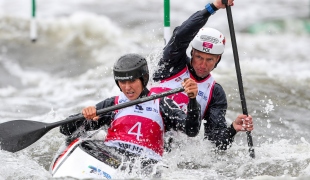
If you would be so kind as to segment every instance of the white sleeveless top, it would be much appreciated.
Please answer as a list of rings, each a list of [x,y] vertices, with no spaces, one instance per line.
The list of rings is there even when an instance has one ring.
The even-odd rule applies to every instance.
[[[126,150],[132,153],[139,154],[155,160],[160,160],[163,154],[164,148],[164,125],[162,117],[160,113],[159,104],[159,99],[154,100],[135,105],[115,111],[116,114],[110,128],[108,130],[107,136],[104,143],[108,146],[111,146]],[[129,101],[129,100],[122,92],[121,95],[115,98],[115,105],[123,103]]]
[[[185,78],[189,78],[190,77],[194,80],[195,80],[198,86],[198,93],[196,97],[197,102],[201,105],[201,116],[203,117],[212,97],[212,92],[215,82],[214,78],[213,78],[210,73],[209,77],[201,81],[196,80],[190,73],[187,67],[184,68],[184,69],[177,74],[171,77],[161,81],[159,85],[150,89],[151,94],[152,93],[159,93],[173,89],[178,88],[182,86],[181,83]],[[182,93],[178,93],[168,96],[168,97],[174,100],[180,107],[183,111],[187,112],[187,105],[189,101],[189,97],[188,99],[186,92],[180,92]]]

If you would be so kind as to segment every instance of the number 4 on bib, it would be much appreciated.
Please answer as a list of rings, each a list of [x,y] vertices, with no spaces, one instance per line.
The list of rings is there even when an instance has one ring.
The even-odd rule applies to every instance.
[[[137,140],[139,140],[140,136],[142,137],[143,135],[141,133],[141,124],[142,126],[141,122],[137,122],[128,132],[128,134],[135,135]]]

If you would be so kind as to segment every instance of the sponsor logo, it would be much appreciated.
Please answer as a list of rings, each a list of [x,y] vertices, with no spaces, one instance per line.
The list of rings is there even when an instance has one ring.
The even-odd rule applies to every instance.
[[[143,148],[136,146],[133,144],[119,143],[118,142],[119,147],[126,150],[126,149],[130,150],[134,152],[140,153],[143,152]]]
[[[133,79],[133,76],[129,76],[125,77],[115,76],[115,80],[129,80]]]
[[[135,109],[140,110],[144,110],[142,106],[141,105],[137,105],[136,104]]]
[[[203,49],[202,50],[207,53],[210,53],[210,49],[208,48],[203,47]]]
[[[208,99],[208,96],[203,96],[203,99],[206,100]]]
[[[121,99],[120,98],[119,103],[123,103],[128,101],[125,99]]]
[[[90,165],[87,167],[91,169],[90,173],[92,173],[102,176],[106,177],[107,179],[111,179],[111,176],[107,173],[98,168],[97,168],[93,166]]]
[[[214,44],[216,44],[220,41],[216,38],[211,36],[205,35],[201,35],[200,38],[202,41],[207,41]]]
[[[198,94],[198,96],[202,96],[201,97],[205,94],[201,91],[199,91]]]
[[[203,42],[202,46],[206,48],[212,49],[213,48],[213,44],[208,42]]]
[[[153,112],[158,113],[158,110],[154,108],[153,107]]]
[[[178,77],[174,80],[177,82],[181,81],[183,79],[180,77]]]
[[[140,105],[136,105],[135,108],[134,112],[139,113],[144,113],[142,111],[144,110],[142,106]]]
[[[152,112],[158,113],[158,110],[154,108],[150,107],[146,107],[146,111],[154,111]]]

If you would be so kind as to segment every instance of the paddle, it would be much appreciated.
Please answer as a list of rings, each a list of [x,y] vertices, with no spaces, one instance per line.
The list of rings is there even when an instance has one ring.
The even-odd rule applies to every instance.
[[[246,101],[243,88],[242,77],[240,68],[239,59],[236,41],[232,15],[231,8],[228,4],[228,1],[226,0],[222,0],[222,3],[225,4],[226,8],[227,15],[231,38],[233,51],[234,58],[236,70],[237,77],[239,89],[240,96],[243,113],[244,115],[248,115],[247,107],[246,105]],[[247,134],[247,138],[249,149],[250,157],[255,158],[255,154],[253,146],[252,137],[250,130],[245,133]]]
[[[29,146],[35,142],[39,139],[50,130],[61,125],[62,125],[82,119],[85,117],[81,114],[77,115],[72,117],[69,117],[64,120],[58,122],[50,123],[45,123],[36,121],[24,120],[15,120],[7,122],[0,124],[0,145],[1,149],[11,152],[16,152],[25,148]],[[108,112],[138,104],[156,99],[163,97],[180,92],[184,91],[183,87],[178,88],[174,89],[158,94],[154,94],[154,95],[142,98],[120,104],[106,108],[98,110],[96,114],[103,114]]]

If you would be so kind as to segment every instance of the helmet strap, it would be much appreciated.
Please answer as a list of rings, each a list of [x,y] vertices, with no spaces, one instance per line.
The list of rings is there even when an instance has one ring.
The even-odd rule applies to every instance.
[[[217,63],[215,65],[213,69],[215,69],[220,61],[221,61],[221,56],[223,55],[219,55],[219,59]]]
[[[191,54],[190,65],[192,67],[193,52],[194,50],[192,47],[190,54]]]
[[[115,80],[116,84],[119,88],[121,92],[122,92],[122,91],[117,80]]]
[[[147,86],[144,84],[144,80],[143,77],[138,78],[141,80],[142,86],[144,88]]]

